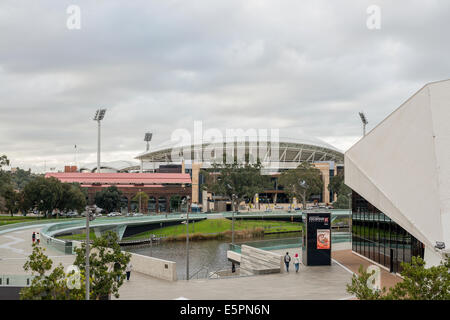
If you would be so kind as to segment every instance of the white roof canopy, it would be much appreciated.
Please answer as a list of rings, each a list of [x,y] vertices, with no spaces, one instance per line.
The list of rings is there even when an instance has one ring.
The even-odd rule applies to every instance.
[[[447,250],[450,244],[450,80],[427,84],[345,153],[345,183],[427,246],[433,248],[437,241],[444,241]]]

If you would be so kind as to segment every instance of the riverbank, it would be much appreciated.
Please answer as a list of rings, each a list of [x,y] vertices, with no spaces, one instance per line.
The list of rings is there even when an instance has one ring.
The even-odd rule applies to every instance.
[[[235,236],[237,239],[244,238],[260,237],[266,234],[293,232],[302,232],[303,224],[299,222],[294,222],[262,220],[236,220],[234,224]],[[189,239],[196,240],[210,240],[214,239],[218,240],[231,238],[232,221],[228,219],[208,219],[198,222],[193,222],[189,223]],[[171,226],[152,230],[137,234],[123,239],[124,240],[137,240],[148,239],[153,235],[166,241],[184,241],[186,238],[186,224]]]

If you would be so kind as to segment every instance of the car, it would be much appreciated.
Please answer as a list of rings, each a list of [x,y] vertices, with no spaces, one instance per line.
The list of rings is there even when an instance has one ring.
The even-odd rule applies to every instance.
[[[279,205],[275,205],[274,208],[277,209],[283,209],[283,206]]]
[[[133,217],[143,216],[143,213],[135,213],[134,212]]]
[[[102,217],[103,216],[102,213],[98,213],[93,215],[96,217]]]
[[[114,217],[117,215],[113,212],[109,213],[108,212],[107,217]]]

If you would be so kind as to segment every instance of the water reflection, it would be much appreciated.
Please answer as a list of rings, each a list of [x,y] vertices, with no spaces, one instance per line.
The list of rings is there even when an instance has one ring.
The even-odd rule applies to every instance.
[[[211,272],[222,270],[231,270],[231,263],[227,258],[227,252],[229,249],[230,240],[207,240],[205,241],[190,241],[189,248],[189,272],[192,276],[198,269],[203,268],[198,274],[199,278],[205,277],[207,272],[203,267],[205,267]],[[186,242],[175,241],[177,242],[164,242],[150,246],[136,248],[130,247],[126,248],[127,251],[139,254],[176,262],[177,275],[178,279],[186,279]],[[263,238],[247,240],[236,241],[236,244],[248,243],[260,240],[276,239],[300,237],[301,233],[288,233],[290,234],[267,235]]]

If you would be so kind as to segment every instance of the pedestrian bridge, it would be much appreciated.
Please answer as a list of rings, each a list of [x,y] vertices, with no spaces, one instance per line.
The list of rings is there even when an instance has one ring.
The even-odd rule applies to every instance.
[[[152,215],[137,217],[107,217],[97,218],[89,223],[90,228],[99,236],[104,232],[109,231],[116,232],[120,240],[124,237],[167,226],[178,224],[186,220],[186,214],[179,214],[157,215]],[[65,240],[57,239],[54,237],[58,235],[69,234],[86,228],[86,220],[82,218],[64,222],[52,222],[44,225],[41,231],[41,235],[44,243],[62,252],[69,253],[73,252],[71,240]],[[235,219],[256,219],[279,220],[284,220],[301,222],[302,216],[301,211],[276,211],[272,212],[227,212],[207,214],[203,213],[189,213],[189,221],[199,221],[210,218],[225,218],[230,219],[234,216]],[[349,210],[331,210],[332,214],[332,221],[339,217],[349,217]]]

